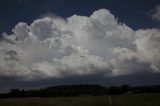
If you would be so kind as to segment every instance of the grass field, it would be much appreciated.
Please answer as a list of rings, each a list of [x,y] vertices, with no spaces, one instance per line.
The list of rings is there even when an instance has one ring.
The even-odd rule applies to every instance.
[[[111,97],[113,104],[111,105],[109,101],[109,97],[107,96],[89,96],[71,97],[66,97],[48,98],[16,98],[4,99],[0,99],[0,106],[160,106],[160,94],[127,94],[129,95],[125,95],[111,96]]]
[[[115,105],[116,106],[160,106],[160,94],[158,93],[156,94],[135,94],[123,95],[119,95],[114,97]]]
[[[108,106],[109,100],[108,102],[107,96],[81,96],[79,97],[65,97],[49,98],[18,98],[4,99],[0,99],[0,106]]]

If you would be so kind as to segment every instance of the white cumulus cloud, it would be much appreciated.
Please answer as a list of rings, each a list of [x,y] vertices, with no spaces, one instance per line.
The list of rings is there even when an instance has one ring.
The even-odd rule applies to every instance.
[[[101,73],[105,73],[106,77],[109,76],[123,75],[148,71],[153,72],[160,72],[160,29],[140,29],[136,31],[133,30],[125,24],[119,22],[109,10],[101,9],[96,11],[90,16],[82,16],[74,15],[65,19],[58,17],[47,17],[35,20],[29,25],[25,23],[19,22],[12,31],[13,33],[9,35],[6,33],[3,34],[3,37],[0,42],[0,74],[6,76],[19,76],[25,79],[36,79],[52,77],[53,78],[57,78],[78,75],[87,75]]]

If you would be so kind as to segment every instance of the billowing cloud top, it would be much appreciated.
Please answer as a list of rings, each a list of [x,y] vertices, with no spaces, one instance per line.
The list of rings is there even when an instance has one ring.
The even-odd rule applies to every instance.
[[[22,77],[25,79],[30,79],[55,78],[59,78],[68,76],[81,75],[88,75],[92,74],[105,73],[105,76],[114,76],[145,72],[154,72],[152,73],[160,72],[160,29],[142,29],[135,31],[131,28],[124,24],[119,22],[107,9],[101,9],[94,12],[90,17],[74,15],[66,19],[58,18],[60,17],[53,18],[55,17],[50,18],[48,17],[36,20],[30,25],[21,22],[17,24],[13,30],[11,35],[4,33],[2,38],[0,42],[0,75],[5,76],[11,76]]]

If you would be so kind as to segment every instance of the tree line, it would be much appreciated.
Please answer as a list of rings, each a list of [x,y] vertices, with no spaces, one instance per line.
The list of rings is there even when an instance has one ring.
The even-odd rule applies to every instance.
[[[99,85],[90,85],[86,84],[88,85],[69,85],[57,86],[53,86],[37,90],[27,90],[11,89],[9,93],[0,94],[0,98],[15,98],[32,97],[68,97],[72,96],[89,95],[93,96],[108,95],[115,95],[129,93],[147,93],[160,92],[160,85],[144,86],[131,87],[128,85],[114,86],[106,87]]]

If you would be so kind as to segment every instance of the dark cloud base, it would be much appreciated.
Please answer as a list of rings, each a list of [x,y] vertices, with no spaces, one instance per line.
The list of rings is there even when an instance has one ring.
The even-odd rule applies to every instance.
[[[9,77],[1,76],[0,79],[0,85],[1,85],[0,89],[0,93],[7,92],[11,89],[15,88],[22,89],[27,89],[25,90],[32,89],[37,89],[44,88],[49,86],[62,85],[80,84],[99,84],[105,86],[120,85],[124,84],[128,84],[131,86],[149,85],[159,85],[160,83],[160,74],[146,73],[138,73],[129,75],[125,75],[112,77],[106,77],[102,72],[101,74],[80,76],[73,76],[61,78],[50,78],[41,80],[27,81],[22,81],[21,78],[13,77]]]

